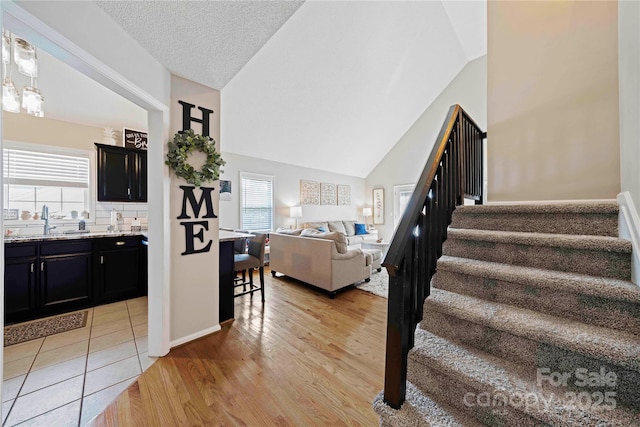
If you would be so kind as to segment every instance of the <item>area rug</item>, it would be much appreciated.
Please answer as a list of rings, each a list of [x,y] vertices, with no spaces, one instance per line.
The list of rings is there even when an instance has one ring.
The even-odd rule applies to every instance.
[[[389,277],[386,269],[384,267],[381,272],[374,271],[371,276],[371,280],[368,282],[362,282],[356,285],[357,288],[374,294],[388,299],[388,289]]]
[[[86,326],[88,314],[88,310],[84,311],[64,314],[40,320],[8,326],[4,328],[4,347],[8,346],[72,330]]]

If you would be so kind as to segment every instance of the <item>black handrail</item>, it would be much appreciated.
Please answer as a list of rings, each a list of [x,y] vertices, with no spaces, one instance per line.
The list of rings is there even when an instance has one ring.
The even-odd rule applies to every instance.
[[[422,319],[424,299],[429,296],[431,279],[436,270],[436,263],[442,252],[442,243],[446,240],[447,228],[451,221],[451,216],[457,205],[462,204],[464,198],[474,199],[477,205],[482,203],[483,176],[483,158],[482,141],[487,136],[459,105],[452,105],[450,109],[426,164],[401,220],[395,232],[383,264],[389,272],[389,287],[384,402],[398,410],[406,398],[407,357],[409,350],[413,347],[415,327]]]

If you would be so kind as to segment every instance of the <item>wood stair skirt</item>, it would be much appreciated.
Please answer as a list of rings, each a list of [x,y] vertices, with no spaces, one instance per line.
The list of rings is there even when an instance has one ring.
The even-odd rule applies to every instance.
[[[618,206],[613,202],[604,203],[504,206],[464,206],[456,209],[432,285],[431,295],[424,304],[424,320],[416,327],[415,347],[409,352],[407,398],[400,411],[383,404],[382,393],[372,402],[383,426],[640,426],[640,288],[631,283],[631,243],[617,238]]]

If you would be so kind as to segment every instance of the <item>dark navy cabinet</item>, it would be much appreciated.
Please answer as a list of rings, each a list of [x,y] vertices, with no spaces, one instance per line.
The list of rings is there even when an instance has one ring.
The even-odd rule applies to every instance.
[[[141,256],[142,252],[141,237],[134,237],[104,238],[98,241],[96,254],[97,268],[96,287],[98,291],[97,295],[99,302],[106,302],[131,298],[145,294],[144,284],[141,279]]]
[[[96,143],[97,153],[97,180],[98,184],[97,193],[98,201],[127,202],[147,202],[147,152],[143,150],[137,150],[114,146],[100,144]]]
[[[146,295],[146,286],[145,281],[147,268],[141,236],[124,236],[75,239],[47,240],[5,244],[5,323],[13,323],[80,309],[104,303]]]
[[[33,244],[9,244],[5,246],[5,293],[4,297],[5,305],[5,318],[17,321],[25,319],[33,312],[36,307],[37,299],[36,293],[37,289],[36,281],[37,277],[37,245]]]
[[[47,241],[40,243],[39,273],[39,305],[43,313],[52,313],[84,307],[92,304],[92,269],[93,239],[79,239],[77,240]]]

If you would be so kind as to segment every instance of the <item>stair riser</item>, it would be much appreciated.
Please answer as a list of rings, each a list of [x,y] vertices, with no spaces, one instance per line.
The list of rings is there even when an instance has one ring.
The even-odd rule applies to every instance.
[[[629,253],[610,252],[591,250],[528,245],[453,238],[449,238],[444,244],[443,251],[444,255],[515,265],[596,276],[627,280],[631,277],[631,257]]]
[[[486,403],[482,400],[482,396],[497,396],[496,391],[481,384],[466,384],[458,381],[450,376],[424,365],[409,358],[408,365],[408,380],[412,382],[420,389],[438,403],[444,406],[451,406],[484,424],[488,426],[504,427],[508,426],[537,427],[548,425],[515,408],[502,406],[500,400],[494,403]]]
[[[612,388],[608,386],[603,388],[593,387],[578,389],[576,391],[600,392],[615,391],[617,404],[635,409],[640,411],[640,390],[637,386],[640,382],[640,372],[621,367],[592,355],[586,355],[545,343],[529,339],[452,316],[430,309],[425,303],[425,315],[420,327],[434,334],[456,343],[476,348],[484,352],[515,363],[522,368],[521,375],[536,381],[538,377],[538,369],[547,368],[549,372],[570,373],[574,374],[580,367],[590,372],[599,372],[603,368],[607,372],[614,372],[616,376],[616,386]]]
[[[380,418],[380,426],[396,427],[401,426],[424,427],[483,427],[485,426],[467,414],[459,411],[452,407],[447,405],[443,406],[437,403],[426,394],[418,390],[415,386],[408,382],[406,392],[406,399],[400,410],[394,410],[384,404],[384,400],[382,392],[373,399],[373,408]]]
[[[523,213],[488,213],[484,214],[478,213],[470,214],[458,209],[453,215],[451,226],[455,228],[503,231],[529,232],[559,234],[584,235],[593,235],[618,237],[618,214],[555,214],[551,216],[549,214]]]
[[[640,304],[638,303],[603,298],[571,292],[566,292],[562,289],[553,289],[517,283],[439,269],[432,282],[433,286],[437,288],[460,294],[464,294],[485,300],[512,305],[553,315],[592,324],[598,326],[607,327],[633,333],[640,335]]]

